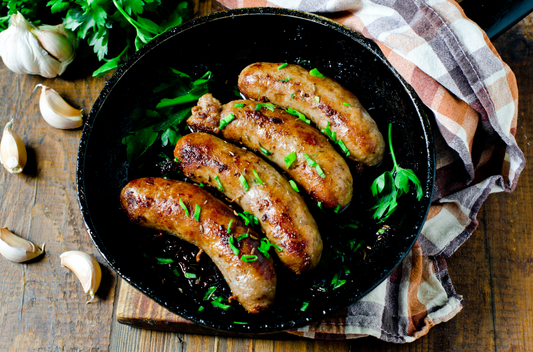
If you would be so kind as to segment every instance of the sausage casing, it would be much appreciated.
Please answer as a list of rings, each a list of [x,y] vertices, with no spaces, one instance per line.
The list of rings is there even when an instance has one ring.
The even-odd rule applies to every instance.
[[[243,209],[256,217],[270,242],[277,246],[276,251],[280,259],[286,266],[297,274],[315,267],[319,262],[323,246],[317,225],[300,195],[293,190],[286,179],[270,165],[254,154],[209,134],[203,133],[191,133],[181,138],[176,145],[174,153],[185,176],[196,182],[208,184],[219,189],[225,196],[234,201]]]
[[[259,62],[247,66],[239,75],[238,84],[240,91],[249,99],[261,101],[269,101],[284,108],[292,108],[304,114],[316,124],[319,129],[327,129],[329,123],[331,134],[335,133],[337,140],[341,139],[349,151],[348,157],[364,165],[374,166],[380,163],[383,157],[385,146],[384,139],[375,122],[361,104],[355,95],[331,78],[314,76],[306,69],[298,65],[290,64],[278,69],[283,64]]]
[[[286,172],[300,185],[308,192],[313,199],[328,208],[345,207],[350,203],[353,193],[353,179],[349,168],[345,161],[331,145],[325,136],[316,129],[293,115],[273,106],[266,106],[255,101],[245,100],[233,101],[221,106],[220,102],[210,94],[206,94],[199,99],[197,106],[192,109],[192,116],[186,121],[192,130],[211,133],[233,142],[240,143],[273,162]],[[221,119],[231,115],[235,117],[226,127],[219,128]],[[294,152],[297,158],[288,168],[285,158]]]
[[[123,189],[120,196],[122,205],[131,221],[142,226],[169,233],[197,246],[207,254],[219,269],[237,300],[249,313],[258,313],[267,309],[273,302],[275,296],[277,279],[272,258],[267,258],[257,249],[260,243],[258,234],[243,223],[239,217],[235,216],[230,208],[207,192],[199,187],[185,182],[168,180],[160,178],[143,178],[131,181]],[[257,261],[246,262],[240,259],[244,255],[257,255]],[[233,252],[228,240],[233,236],[233,244],[239,251],[238,256]],[[201,209],[198,222],[194,216],[196,205],[200,206]],[[249,233],[248,237],[237,240],[238,235]],[[190,214],[188,216],[180,203],[180,199]],[[231,233],[228,235],[228,226],[231,220]]]

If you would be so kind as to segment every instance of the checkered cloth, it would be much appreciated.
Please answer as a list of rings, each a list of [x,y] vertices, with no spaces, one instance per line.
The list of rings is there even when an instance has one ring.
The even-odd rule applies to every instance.
[[[319,339],[351,339],[366,336],[374,336],[383,340],[398,343],[411,342],[424,335],[435,325],[451,319],[462,309],[462,297],[456,293],[450,280],[444,258],[451,255],[477,228],[476,216],[482,204],[490,193],[502,191],[511,192],[516,186],[519,175],[525,164],[525,159],[514,138],[517,122],[518,93],[514,74],[500,58],[484,32],[474,23],[467,18],[458,4],[450,0],[218,0],[225,6],[231,8],[265,6],[287,8],[331,15],[337,21],[375,41],[396,70],[411,84],[422,100],[434,113],[434,135],[437,153],[437,168],[433,202],[428,217],[417,244],[389,278],[362,299],[334,317],[291,332],[296,335]]]

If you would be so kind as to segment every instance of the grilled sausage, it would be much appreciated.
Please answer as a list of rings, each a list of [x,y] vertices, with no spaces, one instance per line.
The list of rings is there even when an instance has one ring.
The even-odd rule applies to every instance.
[[[199,247],[211,258],[222,274],[239,303],[250,313],[258,313],[267,309],[274,301],[277,280],[272,258],[266,258],[258,249],[260,243],[258,234],[243,223],[228,206],[199,187],[185,182],[167,180],[160,178],[143,178],[131,181],[123,189],[120,196],[122,205],[132,222],[143,226],[172,234]],[[258,260],[247,262],[240,259],[244,255],[256,255]],[[234,254],[229,243],[231,236],[235,246],[239,251],[238,255]],[[198,222],[194,216],[196,205],[201,208]],[[248,237],[237,241],[237,236],[248,233]],[[228,234],[228,227],[231,220],[231,234]],[[189,214],[182,207],[180,200],[187,209]]]
[[[238,85],[242,94],[249,99],[261,101],[269,101],[284,108],[292,108],[304,114],[316,124],[319,129],[323,130],[328,128],[328,122],[331,130],[330,136],[336,132],[336,139],[342,141],[349,151],[348,157],[366,166],[374,166],[380,163],[383,157],[385,145],[383,137],[374,121],[360,103],[357,97],[331,78],[314,76],[306,69],[298,65],[290,64],[283,68],[277,69],[282,64],[261,62],[249,65],[239,74]]]
[[[255,101],[243,100],[229,102],[222,107],[219,101],[210,94],[206,94],[199,99],[197,106],[192,109],[192,116],[186,121],[193,131],[202,131],[221,136],[223,139],[242,144],[267,158],[284,170],[300,185],[307,191],[314,200],[329,208],[344,207],[350,203],[353,192],[353,179],[348,166],[345,161],[330,144],[325,136],[313,127],[300,119],[272,105],[263,105]],[[298,159],[288,167],[285,158],[294,151]],[[225,127],[219,129],[222,118],[234,115],[233,120]]]
[[[185,176],[197,182],[208,184],[221,190],[225,196],[234,201],[243,209],[256,217],[270,242],[279,247],[276,251],[280,259],[286,266],[297,274],[315,267],[320,259],[323,244],[315,221],[302,198],[291,187],[288,181],[284,178],[271,166],[255,154],[224,141],[212,135],[203,133],[191,133],[181,138],[177,143],[174,153]]]

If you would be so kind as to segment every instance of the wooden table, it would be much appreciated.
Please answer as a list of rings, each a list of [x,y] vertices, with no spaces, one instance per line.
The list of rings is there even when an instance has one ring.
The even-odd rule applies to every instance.
[[[28,147],[29,161],[23,175],[12,175],[0,170],[0,225],[38,243],[46,242],[47,253],[42,259],[30,264],[15,264],[0,257],[0,351],[316,351],[321,350],[344,351],[533,351],[533,213],[532,164],[527,164],[514,194],[492,194],[479,213],[479,229],[448,261],[450,274],[458,293],[463,295],[466,306],[454,319],[433,328],[428,335],[409,345],[393,345],[371,338],[349,341],[279,340],[219,337],[145,330],[118,323],[115,317],[116,298],[120,281],[101,258],[86,232],[77,202],[76,179],[76,159],[81,130],[67,131],[53,129],[42,119],[38,109],[39,94],[31,91],[40,82],[56,89],[74,106],[83,107],[87,114],[105,83],[105,78],[67,77],[51,79],[11,73],[2,63],[0,67],[0,126],[4,126],[12,117],[17,119],[16,129]],[[500,54],[516,74],[520,93],[519,121],[516,138],[527,159],[533,154],[529,139],[533,137],[533,17],[532,14],[494,42]],[[66,250],[80,250],[93,254],[103,265],[103,279],[96,302],[86,305],[87,298],[75,276],[60,264],[59,255]],[[222,9],[215,1],[207,0],[200,3],[200,15]]]

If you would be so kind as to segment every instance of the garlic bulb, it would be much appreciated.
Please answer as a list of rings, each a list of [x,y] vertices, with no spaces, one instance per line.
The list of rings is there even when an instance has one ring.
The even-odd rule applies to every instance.
[[[84,290],[84,292],[90,294],[91,298],[87,303],[91,302],[94,297],[96,292],[99,287],[101,279],[101,269],[98,262],[92,256],[80,251],[68,251],[60,254],[61,264],[71,270],[77,277],[80,281]]]
[[[41,113],[46,122],[52,126],[59,129],[72,129],[80,127],[83,123],[83,109],[79,110],[74,108],[65,101],[55,90],[41,84],[38,84],[35,88],[42,87],[39,104]]]
[[[10,173],[21,173],[27,161],[27,153],[23,142],[20,136],[16,132],[12,131],[13,119],[4,126],[4,130],[0,144],[0,161]]]
[[[16,235],[11,232],[6,228],[0,228],[0,253],[7,259],[14,262],[23,262],[28,261],[37,257],[44,253],[45,246],[43,245],[42,250],[36,246],[31,242]]]
[[[65,29],[63,25],[53,26],[45,25],[36,27],[27,21],[20,12],[10,16],[10,25],[7,29],[0,33],[0,54],[6,66],[13,72],[27,74],[37,74],[47,78],[52,78],[62,74],[70,63],[74,60],[77,46],[77,39],[73,33]]]

